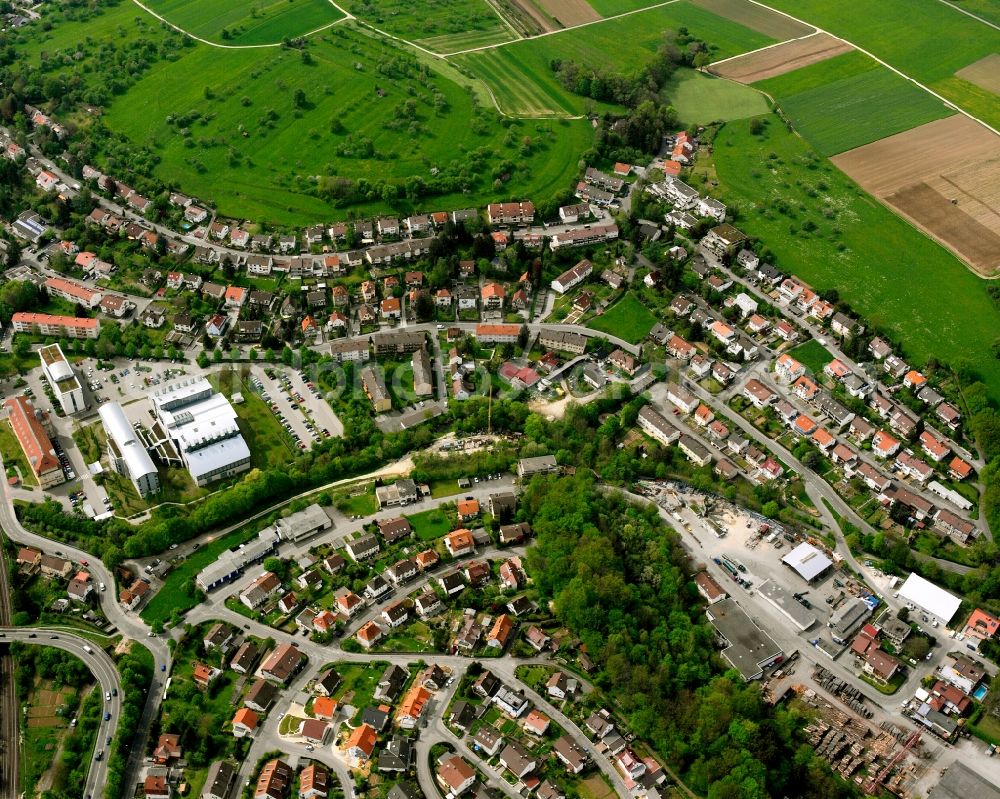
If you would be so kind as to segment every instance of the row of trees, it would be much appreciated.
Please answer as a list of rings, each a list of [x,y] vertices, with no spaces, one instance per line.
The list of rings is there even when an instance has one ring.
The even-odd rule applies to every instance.
[[[543,601],[552,600],[557,617],[577,634],[600,669],[596,681],[627,719],[631,729],[676,766],[692,789],[713,799],[793,795],[803,797],[852,797],[857,790],[835,778],[809,747],[800,742],[798,731],[803,721],[794,709],[766,706],[758,684],[746,684],[735,670],[726,670],[715,653],[714,636],[689,575],[693,570],[677,535],[663,524],[655,508],[631,506],[618,494],[597,491],[591,476],[580,470],[574,477],[533,479],[522,498],[522,506],[532,522],[538,543],[527,552],[531,572]]]

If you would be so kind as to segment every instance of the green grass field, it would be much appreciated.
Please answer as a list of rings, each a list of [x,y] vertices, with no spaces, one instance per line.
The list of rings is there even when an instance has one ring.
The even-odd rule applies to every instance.
[[[379,29],[408,40],[417,42],[438,52],[449,52],[459,49],[512,40],[516,36],[484,0],[423,0],[418,5],[406,0],[355,0],[347,5],[352,14]]]
[[[240,0],[211,0],[207,3],[200,0],[149,0],[148,5],[151,9],[190,34],[210,41],[231,45],[251,45],[278,44],[285,38],[299,37],[342,19],[344,15],[327,0],[268,0],[250,5]]]
[[[848,4],[831,0],[768,0],[768,5],[815,24],[861,47],[995,126],[1000,125],[1000,105],[994,96],[991,103],[969,95],[951,78],[956,71],[992,53],[1000,52],[1000,32],[961,13],[940,0],[861,0]],[[982,3],[983,7],[997,8],[995,3]]]
[[[443,511],[439,509],[433,509],[406,516],[413,528],[415,537],[421,541],[432,541],[442,537],[452,530],[458,524]]]
[[[470,190],[436,198],[427,203],[444,207],[479,204],[496,196],[494,170],[506,163],[510,177],[504,191],[541,200],[565,187],[576,172],[579,153],[590,145],[592,133],[585,122],[515,122],[506,131],[487,113],[479,127],[470,123],[476,114],[466,89],[431,73],[426,82],[445,98],[445,109],[439,113],[419,76],[392,79],[378,73],[379,65],[400,53],[396,47],[338,27],[309,49],[314,63],[306,67],[297,53],[281,50],[218,51],[201,45],[188,49],[180,60],[158,62],[147,76],[110,107],[104,122],[134,141],[148,143],[161,159],[156,171],[163,180],[177,183],[196,196],[215,200],[222,213],[299,224],[334,217],[332,205],[318,196],[308,175],[336,175],[354,179],[431,180],[431,168],[456,176]],[[359,207],[375,211],[389,207],[380,196]],[[293,97],[297,88],[305,92],[306,107],[295,108]],[[188,115],[191,123],[175,126],[168,121]],[[404,109],[412,93],[417,98],[412,113]],[[522,153],[521,143],[526,137],[532,142],[530,152]],[[213,99],[205,100],[207,86]]]
[[[744,85],[731,81],[713,77],[704,73],[688,69],[680,69],[664,87],[663,95],[677,111],[679,119],[686,124],[705,124],[715,121],[727,121],[760,115],[768,111],[767,100],[762,94]]]
[[[634,294],[628,292],[619,300],[612,305],[600,316],[594,318],[587,323],[587,327],[616,336],[633,344],[637,343],[645,337],[656,322],[656,318]]]
[[[1000,25],[1000,5],[994,0],[947,0],[954,6],[969,12],[994,23]]]
[[[815,339],[810,340],[789,350],[788,354],[803,364],[816,375],[821,374],[824,366],[834,359],[831,353]]]
[[[532,115],[583,114],[589,106],[600,109],[602,105],[568,91],[559,83],[551,69],[551,61],[556,58],[625,73],[634,73],[647,63],[662,42],[664,31],[686,27],[691,34],[705,40],[712,48],[712,59],[717,60],[771,44],[774,40],[684,1],[679,2],[606,22],[457,57],[456,62],[469,69],[489,85],[502,108],[508,112]],[[628,47],[622,47],[620,42],[628,42]]]
[[[776,95],[778,104],[795,128],[823,155],[832,155],[867,144],[954,113],[941,102],[888,69],[878,67],[788,96]]]
[[[819,289],[833,287],[858,313],[897,335],[909,357],[922,361],[933,355],[947,364],[970,364],[983,378],[993,399],[1000,400],[1000,363],[989,349],[1000,327],[1000,311],[986,293],[986,283],[969,272],[962,262],[863,192],[772,115],[761,136],[750,135],[748,122],[726,124],[717,137],[712,158],[703,159],[693,180],[697,187],[703,175],[719,180],[718,197],[738,210],[737,227],[761,239],[775,254],[779,268],[812,283]]]

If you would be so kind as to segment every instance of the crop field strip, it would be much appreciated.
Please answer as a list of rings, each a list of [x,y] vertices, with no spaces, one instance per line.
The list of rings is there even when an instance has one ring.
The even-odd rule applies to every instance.
[[[456,56],[455,60],[487,82],[501,107],[508,113],[538,114],[542,110],[573,115],[583,114],[589,105],[596,105],[599,113],[602,106],[566,90],[552,72],[550,64],[553,59],[560,58],[596,67],[610,68],[627,73],[639,70],[656,51],[662,40],[662,31],[682,27],[715,46],[714,57],[721,58],[774,43],[770,38],[698,7],[685,0],[668,5],[534,39],[519,41],[492,49]],[[608,53],[615,53],[616,61],[609,64]],[[630,42],[628,48],[621,48],[622,41]]]
[[[712,64],[708,69],[714,74],[743,83],[751,84],[803,68],[812,64],[828,60],[853,50],[851,46],[825,33],[817,33],[804,38],[787,41],[777,45]]]
[[[955,73],[957,77],[987,91],[997,95],[997,102],[1000,102],[1000,53],[993,53]]]
[[[957,72],[993,53],[1000,53],[1000,31],[959,11],[950,4],[934,0],[860,0],[847,4],[831,0],[760,0],[766,5],[818,26],[864,49],[994,127],[1000,130],[1000,105],[995,96],[956,76]]]
[[[354,0],[346,6],[359,19],[377,29],[441,52],[450,52],[461,47],[455,47],[451,37],[458,37],[456,41],[461,42],[463,36],[474,42],[490,34],[493,40],[483,43],[490,44],[515,39],[515,34],[493,6],[485,0],[422,0],[418,5],[408,0]],[[442,51],[428,43],[439,39],[443,40]]]
[[[981,275],[994,277],[1000,268],[1000,139],[978,124],[961,115],[955,115],[842,154],[832,159],[835,164],[868,191],[888,204],[965,260]],[[949,154],[948,159],[930,163],[924,155],[946,149]]]
[[[143,4],[181,29],[195,36],[222,44],[239,45],[280,44],[284,38],[295,38],[345,18],[343,14],[327,0],[272,0],[265,6],[254,6],[254,12],[249,12],[246,3],[235,0],[215,0],[211,4],[199,0],[143,0]],[[223,29],[230,34],[229,39],[221,36]]]
[[[698,172],[718,181],[714,195],[739,211],[739,228],[767,243],[783,272],[796,274],[820,290],[833,287],[860,314],[897,335],[909,357],[925,359],[933,356],[948,364],[974,364],[994,400],[1000,400],[1000,363],[989,349],[1000,328],[1000,311],[987,294],[984,284],[958,258],[888,208],[865,194],[847,175],[814,154],[805,140],[786,129],[776,117],[768,116],[761,136],[751,135],[744,121],[725,126],[715,140],[712,156],[697,165]],[[818,227],[812,233],[800,229],[806,219]],[[952,124],[953,117],[931,125]],[[916,157],[914,169],[927,161]]]
[[[603,17],[585,0],[534,0],[544,11],[563,27],[570,27],[599,20]]]
[[[953,113],[939,100],[856,50],[767,80],[754,85],[773,97],[795,128],[821,153],[828,156],[881,139]]]
[[[803,37],[815,32],[814,27],[796,21],[762,6],[743,0],[690,0],[696,5],[722,17],[726,18],[779,41]]]

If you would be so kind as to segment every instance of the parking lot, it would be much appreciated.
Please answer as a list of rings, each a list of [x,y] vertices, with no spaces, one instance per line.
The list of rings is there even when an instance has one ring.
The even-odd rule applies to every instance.
[[[307,449],[324,438],[342,435],[344,428],[317,388],[299,373],[274,367],[255,367],[251,369],[250,383],[265,401],[300,449]]]

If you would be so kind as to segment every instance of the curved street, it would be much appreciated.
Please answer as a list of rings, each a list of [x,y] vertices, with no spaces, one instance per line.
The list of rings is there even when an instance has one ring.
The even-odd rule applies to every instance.
[[[1,627],[0,632],[0,643],[18,642],[29,645],[50,646],[73,654],[86,664],[99,684],[100,691],[106,695],[114,694],[109,701],[105,700],[104,708],[110,715],[110,720],[102,720],[97,730],[94,751],[104,753],[100,760],[94,759],[91,763],[82,795],[87,799],[102,795],[107,776],[109,754],[105,739],[110,738],[114,740],[119,722],[122,697],[122,687],[115,663],[104,650],[80,636],[60,630],[56,632],[44,627]]]

